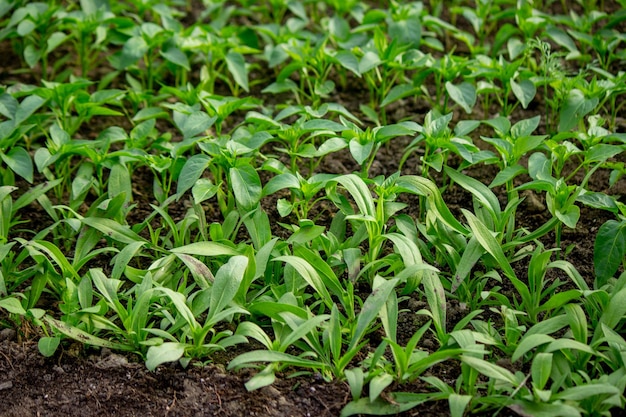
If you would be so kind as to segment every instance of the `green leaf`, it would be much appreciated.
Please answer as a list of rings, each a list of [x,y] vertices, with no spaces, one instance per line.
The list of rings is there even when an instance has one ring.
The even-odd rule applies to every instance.
[[[385,281],[375,289],[372,292],[365,301],[358,317],[356,327],[347,350],[349,351],[357,347],[361,339],[370,327],[372,322],[376,317],[384,306],[391,293],[399,282],[398,279],[391,279]]]
[[[465,355],[460,356],[461,361],[465,363],[479,372],[484,375],[491,378],[508,383],[515,387],[519,386],[519,382],[515,375],[508,370],[502,367],[479,358]]]
[[[525,335],[520,342],[513,354],[511,359],[514,363],[528,352],[540,346],[554,341],[554,338],[546,334],[532,334],[530,335]]]
[[[122,225],[111,219],[95,217],[86,217],[81,220],[84,224],[97,230],[104,234],[106,236],[121,243],[129,244],[140,241],[148,242],[134,232],[126,225]]]
[[[180,253],[198,256],[210,256],[208,257],[226,255],[228,256],[241,255],[240,252],[230,246],[221,243],[209,241],[202,241],[170,249],[170,252],[175,253]]]
[[[418,14],[412,14],[401,20],[388,22],[388,32],[391,39],[396,40],[401,45],[408,45],[413,48],[418,48],[421,40],[422,30],[420,19]]]
[[[374,142],[370,141],[363,144],[356,138],[349,141],[349,147],[350,153],[358,165],[362,165],[367,160],[371,153],[374,147]]]
[[[172,43],[164,47],[159,53],[168,61],[178,66],[182,67],[188,71],[190,70],[190,66],[188,57],[176,46]]]
[[[108,192],[109,198],[114,198],[121,194],[124,194],[124,200],[126,203],[130,201],[132,196],[132,190],[131,177],[128,170],[124,164],[116,163],[111,168],[111,169],[108,181]]]
[[[596,277],[596,287],[601,288],[617,271],[620,265],[624,262],[626,254],[626,221],[608,220],[599,228],[594,245],[594,266]]]
[[[494,257],[507,276],[511,279],[517,279],[515,274],[507,258],[504,253],[500,244],[494,237],[487,227],[473,214],[465,209],[461,210],[468,221],[469,225],[477,240],[490,255]]]
[[[156,346],[150,346],[147,352],[145,364],[149,371],[153,371],[161,364],[163,363],[176,361],[182,357],[185,351],[185,345],[181,343],[171,342],[167,342]]]
[[[352,51],[346,50],[341,50],[336,53],[334,57],[337,62],[343,67],[351,71],[356,75],[360,77],[361,75],[359,71],[359,64],[358,60]]]
[[[247,92],[249,91],[248,80],[248,74],[245,60],[243,55],[237,52],[230,51],[226,54],[225,59],[228,69],[236,83],[241,87]]]
[[[577,89],[571,89],[561,109],[559,117],[559,132],[563,132],[568,131],[577,126],[580,120],[597,106],[599,99],[595,98],[589,99],[585,98],[584,93]]]
[[[552,399],[556,400],[559,399],[563,400],[580,401],[591,397],[595,397],[605,395],[618,396],[622,394],[618,387],[612,385],[607,383],[592,383],[568,388],[553,395]]]
[[[394,379],[392,375],[385,373],[376,376],[370,381],[369,388],[369,397],[370,401],[374,401],[379,397],[383,390],[387,387],[392,383]]]
[[[212,157],[202,154],[196,154],[187,159],[179,175],[176,194],[178,199],[188,190],[193,187],[209,165]]]
[[[471,114],[477,99],[476,89],[474,85],[467,82],[463,82],[459,85],[455,85],[450,82],[446,82],[445,87],[450,97],[466,111],[466,113]]]
[[[115,350],[130,351],[136,350],[136,347],[131,345],[114,342],[97,337],[78,328],[56,319],[49,316],[45,316],[44,319],[49,325],[65,335],[75,340],[89,345],[103,347]]]
[[[415,94],[420,92],[420,88],[408,83],[395,85],[384,98],[381,103],[379,107],[384,107],[398,100]]]
[[[26,310],[22,306],[19,300],[13,297],[8,297],[10,298],[5,298],[0,300],[0,307],[6,310],[12,314],[17,314],[22,316],[26,315]]]
[[[497,187],[506,183],[512,180],[519,175],[526,173],[528,171],[522,166],[518,164],[506,167],[505,169],[498,171],[495,177],[489,186],[489,188]]]
[[[469,403],[473,396],[467,395],[463,395],[452,393],[448,398],[449,405],[450,409],[450,413],[451,417],[462,417],[465,415],[465,411]]]
[[[38,343],[38,348],[41,354],[46,357],[51,357],[56,351],[60,343],[60,337],[41,337]]]
[[[33,180],[33,173],[34,169],[32,160],[28,152],[23,147],[12,147],[7,154],[0,152],[0,156],[4,162],[8,165],[11,170],[32,184]]]
[[[215,277],[214,283],[211,289],[210,308],[208,321],[227,306],[232,300],[236,294],[243,279],[248,263],[248,257],[239,255],[230,258],[228,262],[219,269]]]
[[[247,364],[265,362],[286,364],[311,369],[317,369],[323,365],[319,362],[305,359],[281,352],[275,351],[256,350],[256,351],[247,352],[238,356],[231,361],[228,366],[228,369],[235,369]]]
[[[259,203],[262,193],[262,185],[257,171],[250,165],[244,165],[236,167],[230,168],[229,172],[232,189],[240,209],[244,211],[252,211]]]
[[[534,358],[531,367],[531,372],[533,385],[538,389],[542,390],[546,385],[550,377],[552,369],[552,363],[553,357],[552,353],[539,352]]]
[[[529,80],[523,80],[518,83],[511,79],[510,80],[510,85],[513,92],[516,97],[521,103],[523,108],[526,109],[531,101],[532,101],[536,94],[536,88],[533,82]]]

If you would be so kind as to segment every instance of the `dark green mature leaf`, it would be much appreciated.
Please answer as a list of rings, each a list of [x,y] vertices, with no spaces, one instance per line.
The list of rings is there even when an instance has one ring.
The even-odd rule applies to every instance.
[[[596,287],[601,288],[607,281],[611,277],[615,274],[620,265],[624,262],[626,254],[626,221],[609,220],[600,227],[597,234],[594,246],[594,264],[596,276]]]
[[[209,156],[202,154],[196,154],[189,158],[185,163],[179,175],[176,195],[178,199],[188,190],[194,186],[205,170],[208,166],[211,159]]]

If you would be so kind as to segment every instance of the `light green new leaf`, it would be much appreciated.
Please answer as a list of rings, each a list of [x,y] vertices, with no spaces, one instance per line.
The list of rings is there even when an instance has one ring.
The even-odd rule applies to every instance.
[[[0,300],[0,307],[8,311],[9,313],[14,314],[22,315],[22,316],[26,315],[26,310],[22,306],[19,300],[13,297],[8,297],[10,298],[5,298]]]
[[[170,252],[177,254],[181,253],[184,254],[199,256],[209,256],[209,257],[226,255],[227,256],[242,255],[236,249],[221,243],[209,241],[202,241],[170,249]]]
[[[181,343],[171,342],[167,342],[156,346],[150,346],[147,352],[145,365],[150,371],[154,371],[156,367],[163,363],[175,361],[179,359],[183,356],[185,349],[185,345]]]
[[[450,409],[450,413],[451,417],[463,417],[469,403],[473,396],[467,395],[463,395],[452,393],[448,398],[449,405]]]
[[[552,353],[539,352],[534,358],[531,367],[531,372],[533,385],[539,390],[543,390],[550,376],[552,368],[552,363],[553,357]]]
[[[38,349],[43,356],[47,357],[51,357],[56,351],[60,343],[61,337],[41,337],[38,343]]]

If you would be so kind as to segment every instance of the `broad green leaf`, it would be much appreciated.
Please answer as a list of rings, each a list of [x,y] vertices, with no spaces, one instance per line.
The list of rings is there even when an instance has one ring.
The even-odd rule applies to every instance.
[[[120,163],[116,163],[111,168],[107,185],[108,185],[108,192],[109,198],[114,198],[121,194],[124,194],[124,200],[126,203],[130,201],[132,197],[132,190],[131,177],[128,170],[124,164]]]
[[[208,179],[204,178],[200,178],[195,183],[192,188],[192,194],[194,201],[196,205],[201,203],[216,195],[219,190],[219,186],[215,185]]]
[[[220,268],[215,276],[215,280],[211,289],[210,308],[208,320],[222,310],[231,302],[237,292],[242,281],[248,264],[248,257],[239,255],[231,257],[227,263]]]
[[[229,173],[232,189],[239,207],[239,208],[245,212],[253,210],[258,204],[262,194],[262,188],[261,181],[257,172],[251,165],[243,165],[236,167],[230,168]]]
[[[531,335],[525,335],[520,342],[512,356],[511,360],[515,362],[523,356],[528,352],[538,347],[551,342],[555,339],[546,334],[533,334]]]
[[[32,160],[28,152],[23,147],[12,147],[6,155],[0,151],[0,156],[10,169],[30,183],[32,184],[33,180],[33,173],[34,169]]]
[[[553,399],[557,399],[577,401],[581,401],[588,398],[604,395],[618,396],[622,394],[618,387],[612,385],[607,383],[591,383],[583,385],[577,386],[564,389],[564,390],[553,395]]]
[[[225,59],[228,69],[236,83],[241,87],[247,92],[249,91],[248,80],[248,73],[244,56],[240,53],[231,51],[226,54]]]
[[[41,354],[46,357],[51,357],[56,351],[60,343],[60,337],[41,337],[38,343],[38,349]]]
[[[597,106],[599,99],[595,97],[591,99],[586,98],[581,90],[577,89],[570,90],[566,99],[560,111],[559,118],[559,132],[563,132],[568,131],[576,126],[582,118],[590,112]]]
[[[168,43],[160,52],[163,57],[168,61],[178,66],[182,67],[188,71],[190,70],[190,65],[188,57],[176,46],[172,43]]]
[[[620,265],[624,262],[626,255],[626,221],[608,220],[599,228],[594,245],[594,264],[596,276],[596,287],[601,288],[617,271]]]
[[[465,415],[465,411],[469,403],[473,396],[467,395],[462,395],[454,393],[448,397],[448,400],[450,409],[450,413],[451,417],[462,417]]]
[[[337,62],[343,67],[351,71],[356,75],[360,77],[361,75],[359,71],[359,64],[358,60],[352,51],[348,50],[341,50],[336,53],[334,57]]]
[[[450,97],[455,102],[461,106],[465,110],[467,114],[471,114],[477,99],[476,89],[475,89],[474,85],[467,82],[463,82],[459,85],[455,85],[450,82],[446,82],[445,87]]]
[[[407,83],[394,86],[384,98],[381,103],[379,107],[384,107],[400,99],[416,94],[421,91],[420,88],[408,83]]]
[[[500,203],[497,197],[489,188],[479,181],[463,174],[447,166],[443,169],[448,176],[466,190],[472,193],[473,197],[481,202],[486,207],[487,207],[494,217],[494,220],[498,220],[501,212]]]
[[[489,186],[491,188],[499,186],[511,181],[516,177],[527,172],[526,168],[518,164],[506,167],[505,169],[498,171],[495,177]]]
[[[312,265],[303,258],[296,256],[282,256],[273,259],[277,262],[284,262],[292,266],[298,273],[321,297],[323,301],[330,309],[334,303],[322,278]]]
[[[356,138],[349,141],[349,147],[350,153],[358,165],[362,165],[369,157],[374,147],[374,141],[367,142],[363,144]]]
[[[390,37],[395,40],[401,45],[409,45],[413,48],[418,48],[421,40],[422,30],[419,14],[412,14],[400,20],[388,22],[388,32]]]
[[[370,401],[374,401],[379,397],[383,390],[389,386],[394,380],[393,376],[387,373],[383,373],[376,376],[370,381],[369,386],[369,397]]]
[[[176,194],[178,199],[188,190],[194,186],[207,168],[212,158],[203,154],[196,154],[187,159],[179,175]]]
[[[542,390],[546,385],[549,379],[552,369],[552,363],[553,357],[552,353],[539,352],[534,358],[531,367],[531,372],[533,385],[538,389]]]
[[[185,351],[185,345],[181,343],[170,342],[166,342],[156,346],[150,346],[147,352],[145,364],[149,371],[153,371],[161,364],[175,361],[181,358]]]
[[[8,311],[9,313],[14,314],[22,315],[22,316],[26,315],[26,310],[22,306],[19,300],[13,297],[9,297],[0,300],[0,307]]]
[[[523,108],[526,109],[531,101],[532,101],[536,94],[536,88],[533,82],[529,80],[523,80],[518,83],[511,79],[510,80],[510,85],[513,92],[516,97],[521,103]]]

